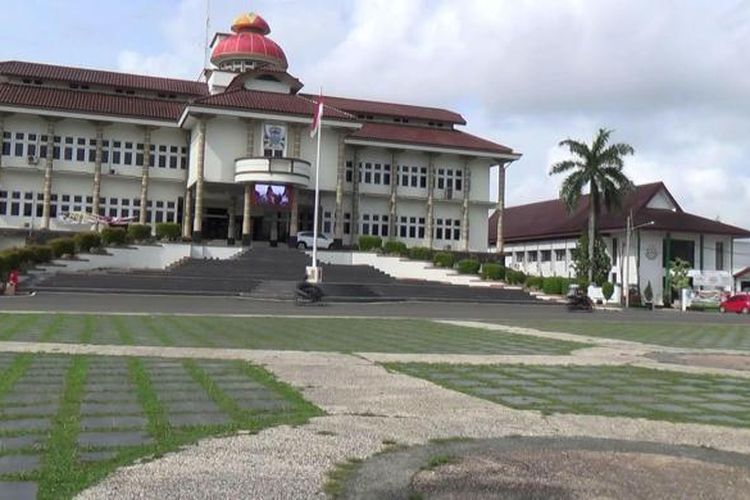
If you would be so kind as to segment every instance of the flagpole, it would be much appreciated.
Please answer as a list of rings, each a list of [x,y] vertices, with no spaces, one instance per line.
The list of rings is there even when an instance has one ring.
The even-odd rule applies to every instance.
[[[320,105],[320,115],[317,133],[317,147],[315,169],[314,214],[313,242],[312,261],[312,266],[315,270],[314,279],[316,283],[321,281],[318,270],[317,261],[318,231],[319,209],[319,177],[321,158],[321,140],[323,129],[322,125],[323,111],[324,106],[321,100]],[[322,89],[321,91],[321,98],[322,100]]]

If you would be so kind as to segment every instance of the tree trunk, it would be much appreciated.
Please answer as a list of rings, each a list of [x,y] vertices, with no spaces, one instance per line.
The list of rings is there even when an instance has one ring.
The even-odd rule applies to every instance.
[[[597,196],[595,196],[595,190],[592,182],[591,187],[589,201],[590,201],[588,223],[588,257],[589,261],[588,274],[588,279],[589,283],[593,283],[593,276],[595,257],[594,253],[596,233],[596,206],[598,202]]]

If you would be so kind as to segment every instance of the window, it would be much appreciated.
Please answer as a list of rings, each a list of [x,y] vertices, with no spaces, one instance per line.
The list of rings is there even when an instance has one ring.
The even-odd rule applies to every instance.
[[[515,261],[518,263],[523,263],[524,261],[524,252],[516,252],[515,255]]]
[[[715,270],[720,271],[724,271],[724,243],[718,240],[715,245]]]
[[[264,124],[263,129],[263,153],[265,157],[281,157],[285,156],[287,137],[287,129],[285,125],[271,124]]]
[[[87,142],[85,138],[78,138],[76,144],[77,144],[76,151],[76,162],[86,162],[86,142]]]
[[[8,192],[4,190],[0,190],[0,215],[6,215],[7,213],[8,196]]]
[[[461,223],[459,219],[447,219],[437,218],[435,222],[435,239],[442,240],[452,240],[459,241],[461,237],[460,231]]]
[[[7,156],[11,155],[11,137],[12,137],[10,132],[4,132],[3,135],[2,151],[2,155]]]
[[[332,234],[332,229],[333,221],[332,212],[328,211],[324,211],[323,216],[322,232],[326,234]]]
[[[180,168],[183,170],[187,169],[188,151],[187,147],[181,147],[180,150]]]
[[[555,252],[555,260],[558,262],[564,262],[566,259],[566,250],[564,249],[556,249]]]
[[[167,164],[167,146],[161,144],[158,148],[158,167],[161,168],[166,168]]]
[[[399,219],[398,229],[398,233],[401,238],[409,238],[413,239],[420,238],[424,238],[425,232],[425,218],[401,216]]]
[[[134,142],[125,142],[124,148],[123,159],[123,164],[129,166],[133,166],[133,158]]]
[[[551,260],[551,250],[542,250],[541,253],[541,262],[550,262]]]
[[[136,166],[143,166],[144,162],[144,144],[140,143],[138,143],[136,149]]]
[[[343,233],[346,234],[351,234],[351,213],[344,213]]]
[[[537,252],[535,251],[531,251],[527,252],[527,262],[533,263],[537,262],[538,258]]]
[[[613,237],[612,242],[612,265],[615,266],[618,264],[618,239]]]
[[[63,150],[64,154],[64,161],[73,161],[74,143],[74,137],[65,137],[64,140],[65,146]]]
[[[177,169],[177,168],[179,161],[179,148],[176,146],[170,146],[169,163],[169,168],[172,169]]]
[[[371,163],[367,162],[365,163],[364,164],[364,183],[365,183],[369,184],[373,182],[372,178],[373,170],[373,166]],[[360,163],[360,168],[362,168],[361,164]]]
[[[351,161],[346,161],[345,166],[345,182],[349,183],[353,182],[353,162]]]
[[[14,155],[17,157],[24,157],[24,141],[25,133],[16,133],[15,138]]]
[[[447,192],[461,191],[463,184],[463,173],[461,169],[454,169],[450,168],[444,169],[442,168],[437,170],[437,189],[446,191]]]

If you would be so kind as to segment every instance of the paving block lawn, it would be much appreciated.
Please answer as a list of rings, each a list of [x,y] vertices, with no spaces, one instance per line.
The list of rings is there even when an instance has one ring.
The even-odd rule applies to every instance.
[[[739,350],[750,351],[750,320],[745,324],[730,324],[714,323],[710,324],[694,323],[626,322],[598,321],[593,319],[588,321],[559,320],[555,321],[509,321],[505,323],[548,331],[553,331],[638,342],[671,347]]]
[[[103,477],[117,467],[143,457],[159,455],[208,436],[226,435],[240,430],[255,431],[274,425],[302,423],[321,412],[264,370],[244,362],[86,356],[71,356],[0,353],[0,499],[54,499],[67,498]]]
[[[441,386],[521,410],[536,410],[548,413],[566,413],[649,418],[657,420],[743,427],[750,427],[750,382],[746,379],[723,376],[695,375],[633,367],[585,366],[472,365],[424,364],[420,363],[394,364],[385,365],[390,369],[431,381]]]
[[[576,349],[587,347],[587,344],[552,340],[482,329],[468,328],[419,320],[257,317],[236,317],[128,315],[8,314],[1,314],[0,319],[0,341],[49,342],[94,344],[233,348],[312,351],[355,352],[480,354],[567,354]]]

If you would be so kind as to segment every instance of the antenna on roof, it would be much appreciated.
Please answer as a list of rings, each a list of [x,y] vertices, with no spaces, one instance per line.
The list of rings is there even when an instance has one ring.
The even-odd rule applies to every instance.
[[[205,32],[204,57],[204,69],[208,68],[209,54],[209,49],[210,23],[210,0],[206,0],[206,9]]]

